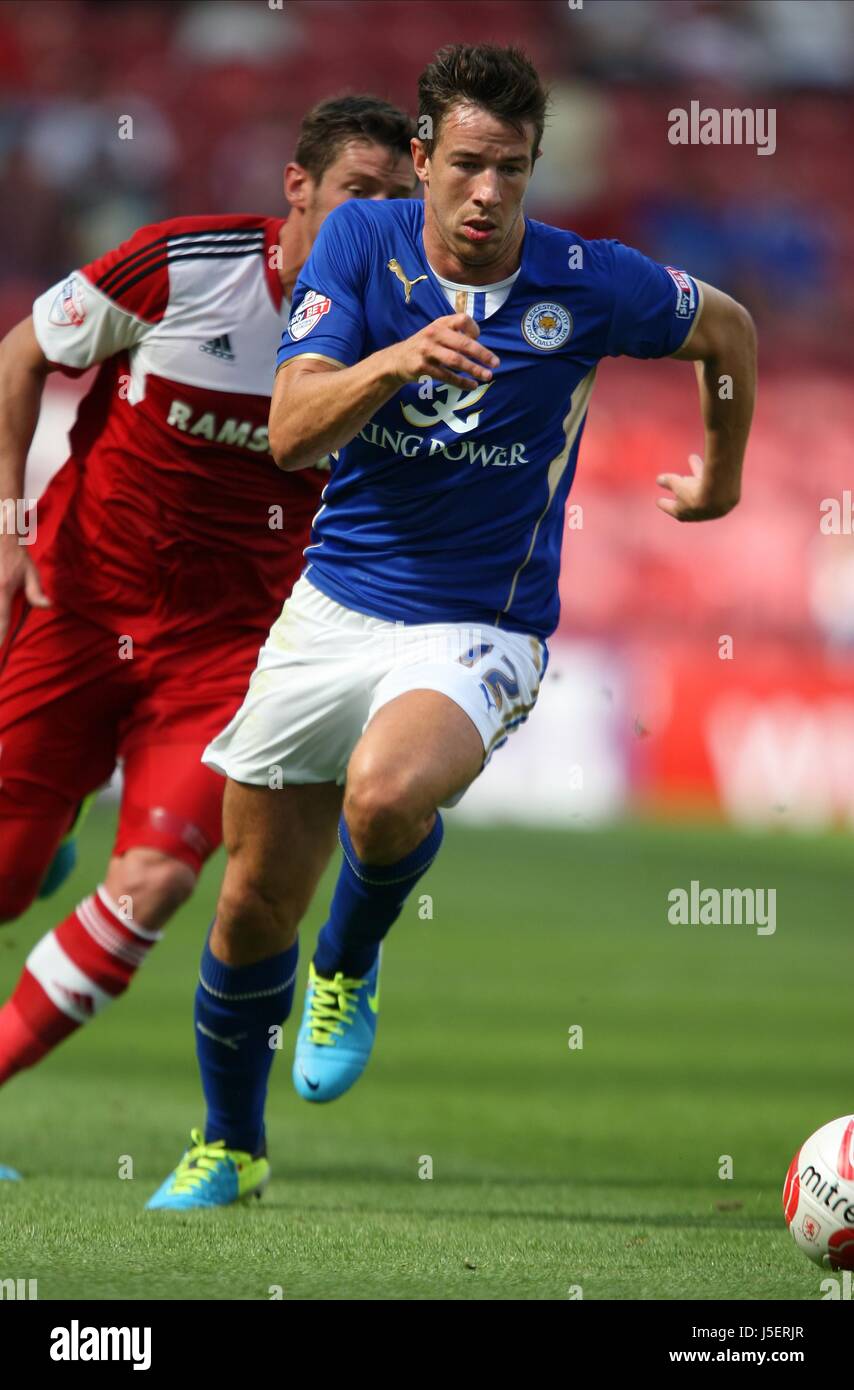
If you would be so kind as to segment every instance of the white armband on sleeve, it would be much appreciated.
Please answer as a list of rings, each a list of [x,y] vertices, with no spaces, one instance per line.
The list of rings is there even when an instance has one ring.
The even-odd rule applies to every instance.
[[[122,309],[89,282],[78,270],[36,298],[33,307],[33,320],[36,337],[47,360],[62,366],[83,370],[141,342],[153,326]]]

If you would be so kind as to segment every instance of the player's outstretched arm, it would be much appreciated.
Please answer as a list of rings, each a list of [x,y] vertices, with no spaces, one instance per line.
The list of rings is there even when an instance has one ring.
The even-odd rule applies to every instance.
[[[309,357],[296,357],[279,369],[274,386],[269,424],[270,450],[278,467],[288,472],[313,465],[323,456],[347,444],[364,426],[375,412],[406,384],[423,377],[446,382],[468,391],[475,382],[489,382],[500,360],[477,341],[479,330],[475,321],[465,314],[452,314],[438,319],[408,339],[374,353],[352,367],[336,368],[333,363]],[[334,385],[323,378],[335,371]]]
[[[45,379],[53,367],[44,355],[35,334],[31,316],[15,326],[0,342],[0,505],[3,509],[0,513],[0,644],[6,636],[13,595],[23,587],[30,605],[42,607],[49,606],[49,601],[43,593],[36,568],[20,543],[14,527],[8,524],[8,517],[16,502],[24,497],[24,480],[26,460],[38,419]]]
[[[756,383],[756,333],[750,314],[731,297],[709,285],[696,282],[702,286],[703,306],[697,325],[687,344],[672,355],[678,359],[695,361],[705,433],[704,457],[690,456],[691,475],[661,474],[656,481],[673,495],[658,498],[658,506],[680,521],[699,521],[723,516],[739,502],[742,465],[754,406]]]

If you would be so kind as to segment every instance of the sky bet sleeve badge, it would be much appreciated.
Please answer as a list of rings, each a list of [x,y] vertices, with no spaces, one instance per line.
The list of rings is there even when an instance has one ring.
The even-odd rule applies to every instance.
[[[313,290],[308,290],[298,309],[294,311],[288,325],[288,331],[290,336],[294,341],[298,341],[305,337],[331,308],[331,299]]]

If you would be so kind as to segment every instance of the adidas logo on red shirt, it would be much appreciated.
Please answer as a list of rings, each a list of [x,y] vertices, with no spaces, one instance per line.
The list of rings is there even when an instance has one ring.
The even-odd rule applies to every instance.
[[[223,334],[206,341],[200,345],[200,350],[226,361],[235,361],[235,354],[231,346],[229,334]]]

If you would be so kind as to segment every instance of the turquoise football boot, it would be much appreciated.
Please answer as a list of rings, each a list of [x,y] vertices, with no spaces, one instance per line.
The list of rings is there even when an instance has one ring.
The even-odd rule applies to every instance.
[[[97,790],[84,798],[79,805],[72,824],[57,848],[38,893],[38,899],[47,898],[57,891],[68,878],[76,866],[77,858],[77,838],[90,809],[98,794]]]
[[[206,1143],[200,1130],[191,1130],[190,1145],[178,1165],[145,1205],[148,1210],[184,1210],[225,1206],[252,1196],[260,1197],[270,1178],[270,1166],[266,1156],[254,1157],[247,1152],[226,1149],[224,1140]]]
[[[293,1072],[294,1086],[300,1096],[312,1102],[325,1102],[335,1099],[348,1090],[362,1074],[368,1062],[375,1038],[379,1003],[379,986],[380,952],[377,959],[364,979],[351,979],[338,972],[332,980],[319,976],[311,961],[302,1024],[297,1038]]]
[[[10,1167],[4,1165],[0,1165],[0,1181],[22,1181],[22,1176],[18,1171]]]

